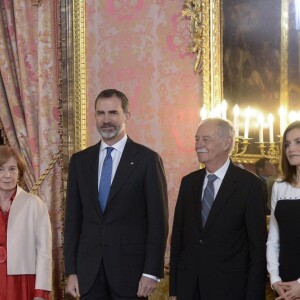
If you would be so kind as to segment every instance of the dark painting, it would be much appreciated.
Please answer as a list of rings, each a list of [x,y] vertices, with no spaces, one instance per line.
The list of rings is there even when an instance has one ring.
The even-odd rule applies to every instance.
[[[261,108],[263,102],[264,111],[273,111],[274,107],[278,108],[280,104],[280,50],[281,44],[280,40],[281,36],[281,0],[223,0],[223,27],[224,25],[223,38],[224,98],[231,104],[237,104],[242,107],[248,106]]]

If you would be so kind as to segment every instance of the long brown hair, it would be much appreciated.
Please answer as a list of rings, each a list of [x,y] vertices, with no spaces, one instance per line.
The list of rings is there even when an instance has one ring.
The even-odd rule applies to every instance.
[[[10,147],[5,145],[0,145],[0,166],[2,166],[12,157],[16,159],[19,173],[19,180],[22,181],[23,181],[24,174],[26,169],[26,165],[24,160],[23,158],[17,151]]]
[[[300,130],[300,121],[296,121],[292,123],[285,129],[283,136],[283,139],[281,155],[281,159],[282,179],[290,184],[295,183],[296,173],[296,166],[291,165],[288,160],[286,154],[286,136],[288,132],[296,128],[299,128]]]

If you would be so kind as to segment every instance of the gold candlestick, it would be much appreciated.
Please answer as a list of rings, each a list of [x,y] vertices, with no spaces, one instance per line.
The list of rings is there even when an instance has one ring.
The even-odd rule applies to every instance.
[[[235,144],[233,150],[231,154],[232,157],[236,157],[244,155],[246,152],[249,144],[250,144],[249,140],[250,140],[249,138],[237,137],[235,137]]]

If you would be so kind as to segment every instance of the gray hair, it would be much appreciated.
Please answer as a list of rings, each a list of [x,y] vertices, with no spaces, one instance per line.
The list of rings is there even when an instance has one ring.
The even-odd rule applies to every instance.
[[[224,139],[228,138],[228,137],[232,139],[232,143],[230,148],[229,151],[230,154],[234,146],[235,134],[235,130],[231,122],[228,120],[222,118],[216,117],[210,117],[212,118],[208,118],[201,121],[200,125],[206,123],[211,123],[215,124],[218,128],[218,134],[220,137],[220,138]]]

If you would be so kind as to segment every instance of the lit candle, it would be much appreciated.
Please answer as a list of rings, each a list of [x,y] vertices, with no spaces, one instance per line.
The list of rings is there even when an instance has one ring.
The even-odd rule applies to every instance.
[[[207,114],[206,105],[204,104],[200,111],[200,116],[202,121],[203,120],[207,118]]]
[[[233,109],[234,120],[233,124],[235,131],[235,136],[237,136],[238,138],[239,134],[239,124],[238,120],[239,114],[239,106],[237,105],[235,105]]]
[[[297,113],[295,111],[291,111],[289,114],[289,122],[291,123],[297,120]]]
[[[248,139],[249,135],[249,126],[251,111],[249,107],[248,106],[245,112],[245,122],[244,135],[244,139]]]
[[[222,108],[221,104],[218,104],[215,108],[215,112],[214,113],[215,117],[217,117],[221,118],[222,116]]]
[[[284,131],[287,125],[286,122],[286,115],[287,113],[285,108],[284,107],[280,107],[279,111],[280,121],[280,135],[283,136]]]
[[[274,143],[274,140],[273,127],[274,118],[272,114],[271,113],[268,115],[269,129],[270,143]]]
[[[259,142],[262,143],[263,143],[263,134],[264,122],[264,118],[263,114],[260,114],[258,118],[259,130]]]
[[[228,118],[227,117],[227,101],[225,100],[222,101],[221,117],[224,119]]]
[[[216,112],[216,108],[212,107],[209,113],[209,117],[214,118],[217,116]]]

